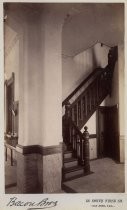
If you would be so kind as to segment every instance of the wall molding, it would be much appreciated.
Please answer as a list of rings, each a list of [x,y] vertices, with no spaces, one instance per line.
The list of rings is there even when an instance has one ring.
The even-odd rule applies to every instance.
[[[62,153],[62,148],[61,144],[57,145],[48,146],[44,147],[44,146],[37,145],[23,146],[18,144],[16,147],[16,151],[23,154],[23,155],[32,154],[40,154],[44,156],[49,155],[60,153]]]

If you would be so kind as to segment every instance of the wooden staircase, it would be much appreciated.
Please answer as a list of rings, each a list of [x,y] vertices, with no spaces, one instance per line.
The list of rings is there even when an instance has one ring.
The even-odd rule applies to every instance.
[[[63,101],[62,105],[65,110],[65,114],[63,117],[63,140],[64,144],[63,149],[63,160],[62,177],[62,181],[65,182],[91,173],[90,169],[89,152],[89,134],[87,130],[89,128],[84,127],[84,131],[82,134],[80,130],[82,128],[97,109],[98,107],[108,94],[111,94],[112,81],[113,73],[115,65],[117,58],[117,47],[113,47],[109,50],[108,59],[108,65],[104,68],[96,68],[77,88]]]
[[[79,164],[78,159],[78,158],[73,157],[73,151],[71,150],[67,150],[64,152],[63,163],[63,180],[64,182],[67,181],[77,178],[81,177],[88,174],[90,174],[85,171],[85,167]]]

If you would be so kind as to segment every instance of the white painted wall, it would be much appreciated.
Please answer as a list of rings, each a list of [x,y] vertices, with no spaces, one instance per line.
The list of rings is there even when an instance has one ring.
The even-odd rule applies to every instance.
[[[91,47],[85,51],[82,52],[73,57],[63,56],[62,59],[62,98],[63,100],[80,84],[95,68],[100,66],[102,68],[106,66],[108,62],[108,55],[109,47],[103,45],[103,47],[102,48],[100,43],[98,43]]]
[[[96,112],[95,112],[88,121],[83,127],[81,130],[82,134],[84,131],[84,126],[87,126],[88,128],[89,135],[90,134],[96,134]]]
[[[8,10],[8,20],[12,29],[15,28],[16,32],[19,36],[19,52],[17,53],[16,49],[13,48],[14,52],[6,62],[5,66],[8,66],[5,70],[7,74],[13,71],[13,66],[18,65],[19,77],[19,95],[18,93],[19,101],[19,141],[18,143],[24,146],[29,145],[35,145],[37,144],[45,146],[58,145],[62,140],[62,109],[61,105],[62,97],[62,84],[61,45],[61,36],[62,26],[60,17],[62,13],[56,13],[47,8],[39,13],[33,13],[24,11],[24,7],[20,6],[16,7],[11,5],[10,14]],[[15,18],[15,25],[11,20]],[[9,65],[10,59],[13,64],[14,65]],[[13,13],[14,9],[18,12]],[[7,48],[9,44],[6,42]],[[21,29],[19,31],[19,24]],[[18,75],[16,71],[16,78]],[[21,26],[19,22],[22,22]],[[17,65],[17,60],[19,62]]]
[[[89,156],[90,160],[98,158],[97,157],[97,139],[95,138],[91,138],[93,139],[89,139],[89,150],[90,158]]]
[[[43,17],[42,15],[42,21],[44,21],[44,25],[40,26],[42,30],[44,26],[44,40],[42,40],[42,47],[44,43],[44,58],[43,63],[44,61],[43,70],[43,78],[42,87],[43,93],[41,97],[42,99],[42,132],[43,145],[46,146],[54,145],[58,145],[62,140],[62,108],[61,104],[62,98],[62,70],[61,49],[61,36],[62,26],[61,22],[60,15],[59,13],[51,12],[50,10],[49,14],[47,11]]]
[[[5,79],[10,79],[12,75],[12,72],[16,73],[15,74],[15,81],[14,96],[14,100],[19,100],[19,39],[18,35],[9,25],[5,24],[4,30],[5,46],[4,44],[5,48],[4,60],[5,66]]]

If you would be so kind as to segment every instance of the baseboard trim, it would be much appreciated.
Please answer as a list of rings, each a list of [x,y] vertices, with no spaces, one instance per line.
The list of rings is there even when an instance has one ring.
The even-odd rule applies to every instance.
[[[44,146],[37,145],[23,146],[18,144],[16,147],[16,151],[23,154],[23,155],[30,154],[35,154],[33,153],[38,154],[40,154],[44,156],[53,154],[62,153],[62,148],[61,144],[57,145],[49,146],[44,147]]]
[[[17,186],[17,183],[13,183],[5,185],[5,189]]]

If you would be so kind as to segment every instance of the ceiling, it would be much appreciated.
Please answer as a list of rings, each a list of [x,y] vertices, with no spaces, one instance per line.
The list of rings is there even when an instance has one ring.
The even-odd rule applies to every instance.
[[[101,42],[109,46],[119,45],[117,44],[122,43],[123,43],[124,39],[124,9],[123,4],[109,3],[93,3],[85,4],[87,3],[84,3],[80,4],[73,4],[68,13],[66,17],[65,22],[63,28],[63,39],[62,44],[63,48],[62,52],[64,55],[73,56],[88,48],[93,45],[97,42]]]
[[[62,39],[62,53],[69,56],[73,56],[85,50],[93,45],[98,42],[104,43],[105,44],[111,46],[117,45],[124,42],[124,3],[6,3],[5,6],[5,13],[9,10],[13,13],[19,22],[19,25],[26,21],[26,17],[33,15],[32,21],[36,19],[38,20],[42,17],[40,15],[44,13],[48,15],[52,13],[56,18],[60,18],[63,20]],[[8,18],[7,21],[8,23]]]

